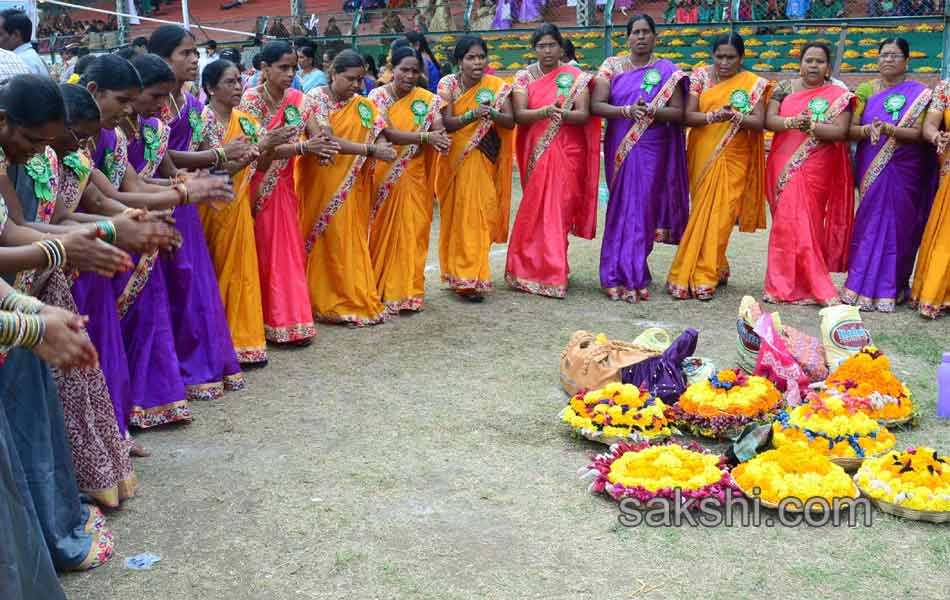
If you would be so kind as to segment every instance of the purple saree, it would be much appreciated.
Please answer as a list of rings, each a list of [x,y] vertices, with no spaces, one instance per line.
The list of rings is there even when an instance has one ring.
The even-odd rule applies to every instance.
[[[633,302],[650,297],[646,289],[652,280],[647,260],[655,241],[677,244],[682,235],[688,218],[689,206],[684,134],[681,125],[646,120],[639,123],[623,118],[609,120],[604,142],[605,174],[610,193],[601,253],[600,274],[602,286],[609,297]],[[640,99],[657,108],[665,106],[678,86],[685,95],[686,75],[671,61],[660,60],[646,67],[632,69],[626,57],[610,57],[600,69],[597,76],[610,80],[610,104],[617,106],[634,104]]]
[[[244,384],[225,314],[216,275],[208,250],[197,207],[192,204],[175,208],[174,216],[183,241],[182,248],[171,257],[162,257],[160,261],[167,285],[177,353],[189,400],[219,398],[225,390],[243,389]],[[193,95],[185,93],[185,103],[177,114],[170,114],[166,123],[170,128],[168,150],[194,151],[202,141],[201,118],[202,105]]]
[[[166,282],[162,269],[158,268],[158,253],[150,255],[133,255],[134,270],[115,276],[113,283],[131,375],[134,403],[130,417],[131,425],[142,428],[191,419],[186,399],[186,392],[176,352]],[[168,127],[158,118],[140,119],[138,135],[128,141],[128,164],[143,176],[152,177],[165,154],[168,142]],[[152,128],[146,137],[146,127]]]
[[[877,145],[872,145],[868,139],[858,143],[855,161],[861,203],[856,215],[851,245],[847,279],[841,297],[844,302],[858,306],[863,310],[892,311],[909,295],[909,281],[917,252],[936,189],[938,176],[936,156],[928,144],[900,144],[886,136],[881,136]],[[867,98],[860,124],[871,124],[875,118],[894,125],[911,126],[927,107],[931,90],[917,81],[906,81]]]

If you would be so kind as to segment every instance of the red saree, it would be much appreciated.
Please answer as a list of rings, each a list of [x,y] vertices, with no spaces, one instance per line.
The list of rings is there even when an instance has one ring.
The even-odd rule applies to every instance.
[[[764,299],[768,302],[829,305],[839,302],[838,292],[828,273],[846,271],[854,211],[854,182],[847,142],[822,142],[798,130],[775,133],[766,168],[766,190],[773,221],[770,235]],[[805,111],[816,117],[812,107],[820,107],[822,98],[828,104],[823,120],[830,121],[849,108],[853,95],[845,89],[831,84],[790,94],[781,102],[779,115],[783,117],[795,116]]]
[[[566,295],[569,269],[567,254],[569,233],[585,239],[593,239],[596,231],[597,201],[600,161],[600,118],[591,118],[585,125],[570,125],[545,119],[517,127],[516,154],[523,194],[509,241],[506,269],[506,280],[513,288],[540,295],[562,298]],[[519,72],[515,80],[513,93],[527,93],[528,109],[536,109],[560,101],[567,109],[592,80],[591,76],[570,65],[563,65],[536,80],[530,69]]]
[[[297,217],[299,201],[295,191],[294,174],[295,156],[287,159],[275,159],[265,173],[255,172],[251,184],[255,221],[255,229],[266,339],[275,343],[300,343],[312,339],[316,333],[312,315],[305,272],[306,259],[304,244]],[[295,124],[302,135],[310,112],[304,95],[297,90],[287,89],[279,110],[272,113],[261,95],[258,88],[247,90],[239,108],[254,117],[269,130]]]

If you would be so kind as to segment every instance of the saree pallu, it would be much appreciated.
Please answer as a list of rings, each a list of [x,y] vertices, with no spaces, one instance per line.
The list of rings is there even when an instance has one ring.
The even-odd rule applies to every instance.
[[[950,307],[950,152],[946,152],[941,158],[940,183],[923,235],[917,260],[911,295],[911,299],[922,316],[933,318],[940,316]],[[950,81],[945,80],[939,84],[934,92],[930,111],[942,111],[944,132],[950,130]]]
[[[173,214],[182,239],[182,247],[172,255],[159,257],[160,267],[164,272],[169,298],[176,350],[188,400],[207,400],[220,398],[225,390],[243,390],[245,383],[236,356],[213,266],[196,205],[177,206]],[[203,128],[200,115],[203,107],[195,97],[186,93],[184,106],[166,122],[170,127],[169,151],[194,151],[203,139]]]
[[[218,285],[239,362],[243,364],[262,364],[267,362],[267,356],[258,261],[249,181],[254,167],[249,165],[231,175],[234,186],[234,201],[223,206],[201,205],[199,211],[211,259],[217,273]],[[242,128],[242,119],[256,131],[257,123],[245,113],[234,109],[227,124],[219,123],[212,109],[207,106],[202,115],[205,129],[211,146],[218,147],[236,138],[247,135]]]
[[[60,399],[49,367],[28,350],[14,348],[9,353],[4,364],[0,368],[0,402],[5,413],[5,423],[0,423],[0,436],[4,437],[14,456],[13,476],[21,498],[29,498],[41,528],[48,552],[55,567],[61,570],[78,570],[103,563],[111,557],[113,549],[112,534],[97,521],[97,513],[81,502],[75,478]]]
[[[507,252],[505,279],[512,288],[544,296],[563,298],[567,291],[569,268],[567,252],[569,233],[584,239],[593,239],[596,233],[597,195],[600,159],[599,152],[600,119],[595,117],[582,125],[556,123],[547,118],[516,129],[515,151],[523,192],[522,200],[513,224]],[[537,109],[562,100],[564,109],[570,109],[576,97],[588,87],[593,77],[570,65],[562,65],[533,82],[529,71],[521,71],[516,78],[516,88],[527,94],[527,109]]]
[[[775,133],[766,168],[766,191],[772,214],[764,297],[767,302],[828,305],[839,302],[838,292],[828,273],[846,271],[848,249],[853,223],[854,201],[854,186],[848,142],[822,142],[797,129]],[[835,85],[826,85],[819,88],[790,94],[781,103],[779,113],[780,117],[793,117],[809,109],[809,104],[817,98],[827,101],[829,106],[823,120],[829,123],[849,107],[853,94]]]
[[[882,135],[877,145],[872,145],[868,139],[858,143],[855,161],[860,200],[851,241],[848,275],[841,297],[844,302],[858,306],[863,310],[892,311],[909,296],[909,282],[918,248],[935,193],[938,174],[936,156],[929,144],[900,144],[894,139]],[[900,126],[911,126],[924,111],[931,97],[931,90],[919,82],[906,81],[868,98],[861,120],[861,125],[871,123],[875,118]],[[894,113],[884,109],[889,97],[900,94],[906,99],[895,120]]]
[[[434,167],[437,154],[430,146],[396,146],[397,158],[393,163],[377,162],[375,166],[369,247],[377,289],[381,299],[390,313],[395,314],[401,311],[420,311],[424,309],[425,272],[435,195],[432,179],[428,176]],[[442,108],[441,98],[421,88],[416,88],[398,101],[390,97],[385,88],[377,88],[368,95],[384,114],[393,128],[404,131],[429,131]]]
[[[190,420],[191,416],[186,400],[186,391],[175,346],[168,292],[164,272],[158,267],[160,255],[156,252],[148,255],[131,255],[136,266],[132,271],[116,275],[113,279],[113,286],[129,363],[134,402],[130,413],[130,425],[144,429],[169,423]],[[128,163],[143,177],[153,177],[168,148],[170,128],[160,119],[139,119],[139,133],[128,144]],[[145,127],[154,128],[155,136],[150,148],[145,142]]]
[[[604,142],[605,166],[609,195],[600,263],[600,278],[602,287],[611,299],[633,302],[649,298],[648,287],[652,280],[648,262],[655,241],[677,244],[682,236],[688,218],[689,202],[684,133],[681,124],[656,122],[651,119],[638,122],[628,119],[609,119]],[[615,106],[634,105],[640,99],[657,109],[665,106],[679,87],[685,100],[686,75],[671,62],[661,59],[651,65],[623,72],[621,59],[610,58],[597,75],[610,80],[610,103]],[[659,82],[651,86],[643,78],[654,69],[660,74]]]
[[[134,495],[137,483],[126,444],[118,428],[115,412],[103,372],[100,368],[86,368],[63,371],[53,367],[52,371],[63,408],[63,413],[78,488],[104,506],[115,508],[124,500]],[[56,154],[48,147],[46,157],[50,165],[49,198],[38,197],[36,183],[22,166],[7,171],[15,186],[25,220],[38,223],[50,223],[58,201],[70,206],[81,194],[88,180],[88,161],[80,177],[70,167],[60,163]],[[35,295],[45,303],[74,313],[78,312],[67,277],[61,269],[40,273],[33,271],[21,272],[16,276],[15,285],[22,293]]]
[[[452,133],[452,143],[449,155],[438,157],[435,175],[436,191],[440,209],[439,254],[442,280],[458,292],[466,293],[490,290],[492,286],[489,259],[491,243],[505,243],[508,237],[512,176],[513,130],[495,126],[487,117],[472,123]],[[511,85],[493,75],[485,75],[479,84],[462,94],[457,75],[443,77],[439,85],[439,95],[453,100],[453,116],[459,116],[477,107],[476,97],[492,95],[492,107],[499,111],[512,90]],[[501,143],[494,163],[479,148],[479,143],[493,130]]]
[[[67,600],[60,586],[43,537],[43,533],[30,496],[20,491],[26,485],[17,483],[25,480],[6,420],[5,411],[0,408],[0,587],[6,600]]]
[[[365,326],[383,323],[390,316],[379,298],[368,241],[371,207],[373,201],[371,164],[361,155],[337,155],[329,165],[320,166],[315,156],[305,156],[298,159],[295,174],[297,192],[301,200],[300,219],[307,254],[307,278],[314,317],[321,321]],[[335,136],[360,144],[373,143],[386,126],[374,104],[366,98],[355,96],[334,106],[321,87],[311,92],[318,121],[328,122]]]
[[[687,144],[687,164],[692,205],[687,225],[667,279],[668,292],[675,298],[686,298],[691,295],[702,298],[710,298],[718,286],[727,283],[730,272],[726,252],[733,227],[738,219],[740,232],[752,232],[766,226],[764,175],[764,132],[742,129],[732,121],[691,128]],[[747,71],[742,71],[728,80],[702,89],[699,96],[699,111],[708,112],[720,109],[731,102],[730,95],[740,90],[748,94],[750,107],[754,107],[763,98],[767,101],[770,90],[770,82]],[[696,74],[697,81],[691,83],[691,91],[710,78],[708,67]]]
[[[262,321],[266,340],[276,343],[307,343],[316,335],[306,276],[306,255],[298,216],[300,201],[294,187],[294,173],[297,156],[285,159],[275,159],[266,172],[254,172],[248,192],[254,215],[253,230],[256,241],[257,265],[262,306]],[[311,112],[306,97],[297,90],[287,89],[279,109],[272,114],[259,92],[260,87],[246,92],[240,108],[272,130],[285,126],[288,107],[296,108],[300,115],[297,136],[302,135]]]

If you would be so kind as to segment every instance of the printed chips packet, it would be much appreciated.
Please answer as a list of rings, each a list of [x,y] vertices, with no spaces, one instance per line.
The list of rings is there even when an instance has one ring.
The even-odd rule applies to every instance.
[[[864,325],[858,308],[850,305],[837,305],[824,308],[819,312],[821,319],[820,326],[823,344],[827,357],[828,367],[832,370],[837,369],[840,364],[857,353],[864,347],[872,343],[871,337]]]

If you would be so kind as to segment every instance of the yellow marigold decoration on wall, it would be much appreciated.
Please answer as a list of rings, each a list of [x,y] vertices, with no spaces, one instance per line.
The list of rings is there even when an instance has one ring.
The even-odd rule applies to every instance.
[[[842,63],[841,68],[842,71],[846,72],[850,72],[855,70],[856,68],[853,64],[849,63]]]
[[[879,54],[879,50],[877,48],[873,48],[862,53],[865,58],[877,58]]]
[[[602,389],[575,395],[560,414],[561,420],[571,426],[574,431],[589,439],[609,444],[622,440],[635,442],[665,438],[673,433],[665,414],[666,406],[661,400],[648,392],[630,384],[612,383]]]
[[[801,49],[799,48],[793,48],[788,51],[788,56],[793,57],[799,57],[801,54]]]
[[[779,56],[779,52],[772,50],[768,50],[763,52],[758,55],[762,58],[774,58]]]
[[[759,56],[758,52],[754,50],[746,50],[745,54],[745,58],[754,58]]]
[[[927,54],[923,52],[914,50],[910,52],[910,57],[913,58],[926,58]]]
[[[708,52],[704,51],[696,51],[698,52],[693,52],[690,56],[690,57],[695,58],[710,58],[710,54]]]
[[[800,69],[800,65],[796,63],[786,63],[781,66],[781,70],[784,71],[797,71]]]
[[[754,29],[750,27],[743,27],[739,29],[739,31],[740,35],[745,36],[751,35],[755,33]]]
[[[744,43],[746,47],[753,46],[760,46],[762,45],[762,41],[758,39],[754,38],[753,38]]]
[[[925,73],[935,73],[939,71],[940,70],[936,68],[931,66],[924,66],[914,69],[918,72]]]
[[[867,63],[861,67],[861,71],[866,72],[878,72],[878,66],[872,63]]]
[[[667,45],[674,46],[685,46],[686,42],[678,38],[676,38],[667,43],[669,44]]]
[[[882,425],[839,396],[810,393],[804,403],[790,410],[778,414],[773,425],[773,445],[778,448],[791,444],[802,444],[823,455],[831,457],[860,458],[875,455],[893,448],[896,442],[895,436]]]
[[[752,69],[755,71],[771,71],[772,69],[771,65],[770,65],[766,63],[757,63],[753,65]]]
[[[856,58],[860,57],[860,53],[854,50],[846,50],[843,55],[846,58]]]
[[[875,46],[879,44],[879,40],[871,38],[865,38],[858,41],[858,45],[871,46]]]
[[[830,392],[846,395],[852,400],[853,405],[873,419],[888,421],[901,421],[910,417],[915,409],[910,392],[906,385],[893,374],[889,359],[874,346],[867,346],[841,364],[826,380],[826,389]]]
[[[796,498],[803,503],[812,497],[822,498],[831,504],[835,499],[856,498],[858,494],[854,483],[844,470],[825,457],[809,450],[806,446],[794,444],[765,452],[736,467],[733,471],[733,479],[746,494],[752,495],[757,487],[762,500],[776,505],[786,498]]]
[[[506,67],[509,69],[517,69],[524,68],[522,67],[525,66],[518,62],[512,62]]]
[[[903,452],[892,451],[878,458],[867,460],[858,471],[855,478],[862,492],[873,499],[920,511],[943,512],[950,512],[950,458],[929,447],[916,447]]]
[[[767,42],[766,43],[767,46],[774,47],[784,46],[787,45],[787,42],[783,40],[778,39],[774,39]]]

